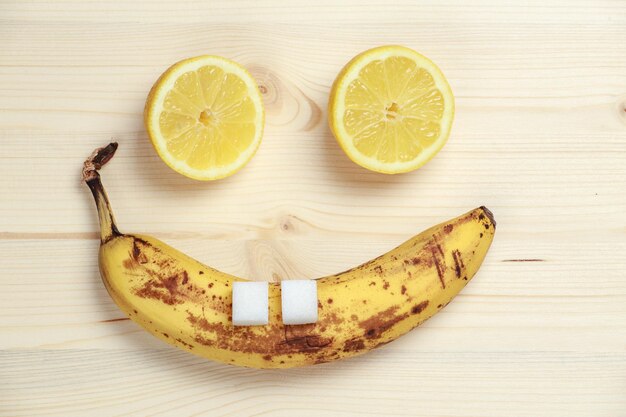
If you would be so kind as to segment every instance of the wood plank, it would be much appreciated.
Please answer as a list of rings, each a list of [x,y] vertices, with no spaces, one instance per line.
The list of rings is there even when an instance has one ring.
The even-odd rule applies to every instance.
[[[112,351],[75,349],[56,351],[5,351],[0,354],[3,363],[1,384],[12,381],[6,391],[12,394],[0,400],[3,409],[12,416],[53,415],[74,416],[95,415],[154,416],[181,415],[206,416],[261,415],[284,416],[314,416],[322,414],[336,416],[413,416],[417,415],[530,417],[543,414],[583,417],[594,415],[620,415],[625,406],[623,373],[624,359],[622,355],[543,352],[539,353],[513,352],[423,352],[416,356],[413,352],[400,350],[391,357],[384,349],[362,357],[309,369],[263,371],[221,366],[175,350]],[[36,370],[26,375],[22,369]],[[370,386],[375,380],[376,390]]]
[[[440,349],[457,349],[460,343],[466,351],[475,351],[488,346],[490,350],[542,351],[557,348],[561,351],[622,352],[626,334],[626,284],[624,279],[626,243],[622,237],[595,243],[591,252],[588,240],[574,239],[559,241],[550,236],[521,237],[513,233],[498,233],[495,244],[479,274],[447,309],[428,322],[420,329],[404,337],[407,341],[404,346],[417,352]],[[130,322],[120,319],[125,317],[111,301],[100,280],[97,265],[97,240],[41,240],[0,241],[0,261],[8,278],[0,282],[0,348],[38,348],[53,349],[82,348],[125,348],[160,347],[161,343]],[[229,273],[258,280],[313,278],[345,270],[378,255],[400,243],[392,239],[330,241],[305,239],[245,241],[164,238],[168,243],[210,265]],[[611,263],[597,257],[598,252],[614,259]],[[579,342],[582,334],[586,337],[585,343]]]
[[[595,229],[613,231],[623,227],[626,209],[626,151],[620,148],[619,135],[570,135],[570,144],[563,138],[561,144],[545,136],[526,141],[523,136],[504,136],[511,142],[488,142],[477,135],[452,140],[438,157],[418,172],[407,176],[383,177],[363,170],[351,163],[326,136],[309,133],[305,143],[295,145],[291,135],[267,137],[257,156],[237,175],[215,184],[195,183],[172,172],[159,160],[143,135],[119,137],[122,149],[102,174],[121,229],[157,233],[200,233],[227,238],[246,236],[261,238],[276,234],[307,233],[311,234],[388,233],[403,236],[485,204],[493,210],[501,227],[532,232],[558,231],[562,233]],[[12,233],[91,233],[97,230],[95,213],[89,192],[79,179],[81,162],[94,147],[107,143],[109,137],[102,135],[97,141],[81,135],[62,139],[68,144],[49,155],[34,142],[29,148],[35,157],[28,156],[26,151],[16,151],[19,157],[4,158],[0,173],[5,180],[0,193],[0,230]],[[10,138],[7,133],[3,152],[8,154],[26,140],[23,135]],[[592,140],[595,150],[589,153],[587,140]]]
[[[502,4],[488,0],[479,0],[469,5],[461,0],[441,2],[432,0],[416,3],[409,0],[400,0],[391,4],[382,4],[376,1],[360,2],[356,0],[350,0],[339,3],[327,0],[314,3],[298,0],[285,4],[256,2],[252,0],[204,3],[192,1],[184,2],[139,2],[129,3],[117,0],[104,4],[98,3],[90,4],[77,0],[67,0],[51,3],[44,0],[36,0],[25,3],[3,3],[2,10],[4,19],[41,22],[57,21],[76,24],[86,21],[97,23],[116,21],[140,23],[182,23],[186,22],[203,23],[213,20],[224,22],[269,22],[273,23],[296,22],[315,22],[320,20],[355,25],[366,23],[375,24],[381,22],[401,24],[410,17],[418,21],[446,20],[452,24],[474,19],[483,23],[508,21],[512,23],[527,24],[537,23],[566,25],[576,23],[608,25],[615,21],[611,16],[623,17],[623,4],[618,0],[600,0],[592,4],[583,0],[555,1],[529,0],[522,5]],[[372,32],[364,32],[365,37]]]

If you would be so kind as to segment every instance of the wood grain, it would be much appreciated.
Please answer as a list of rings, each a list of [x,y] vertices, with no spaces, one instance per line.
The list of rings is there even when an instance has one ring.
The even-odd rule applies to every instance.
[[[0,1],[0,416],[440,416],[453,417],[515,416],[626,417],[626,42],[626,4],[622,1],[413,1],[277,2],[229,1],[93,2],[87,1]],[[122,230],[153,234],[206,263],[235,274],[259,280],[311,278],[343,270],[386,251],[426,227],[483,204],[495,213],[499,228],[491,251],[476,279],[443,312],[403,338],[363,357],[308,369],[259,371],[216,365],[162,344],[124,318],[103,289],[97,270],[96,216],[91,197],[78,176],[85,156],[113,138],[120,142],[120,151],[102,175]],[[406,44],[432,58],[447,75],[457,99],[457,113],[450,141],[435,159],[415,173],[387,177],[366,171],[348,161],[326,127],[326,102],[333,77],[351,57],[366,48],[387,43]],[[207,53],[223,55],[245,64],[263,88],[268,123],[260,150],[247,167],[231,178],[208,184],[185,179],[167,168],[151,148],[142,124],[143,102],[152,83],[167,66],[181,58]]]

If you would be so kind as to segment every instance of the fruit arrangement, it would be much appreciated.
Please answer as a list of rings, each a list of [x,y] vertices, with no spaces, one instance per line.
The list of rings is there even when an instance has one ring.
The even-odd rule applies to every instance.
[[[265,322],[255,317],[238,320],[233,289],[251,282],[208,267],[151,236],[120,233],[98,172],[117,152],[117,142],[95,150],[83,165],[83,178],[95,198],[100,226],[99,268],[105,286],[114,302],[134,321],[159,339],[206,358],[228,364],[258,368],[288,368],[322,363],[359,355],[396,339],[443,309],[476,274],[493,240],[496,225],[493,215],[484,205],[424,231],[389,252],[349,270],[304,284],[317,292],[307,301],[314,314],[294,322],[287,314],[286,291],[278,282],[265,285]],[[353,161],[373,171],[392,174],[418,169],[439,151],[448,138],[454,112],[453,96],[444,76],[430,60],[405,47],[391,46],[368,50],[346,65],[333,84],[329,105],[329,124],[338,142]],[[258,147],[263,133],[264,111],[257,86],[250,75],[238,64],[219,57],[205,56],[182,61],[169,68],[154,85],[147,100],[144,120],[151,140],[160,157],[173,169],[193,179],[214,180],[233,174],[248,162]],[[300,307],[291,300],[290,309]]]
[[[388,174],[395,174],[413,171],[428,162],[446,144],[454,116],[454,97],[445,76],[435,64],[423,55],[403,46],[392,45],[370,49],[356,56],[339,73],[331,89],[328,108],[329,125],[338,143],[351,160],[367,169]],[[215,180],[234,174],[250,161],[260,144],[264,126],[264,111],[259,90],[251,75],[242,66],[225,58],[206,55],[183,60],[169,67],[155,83],[148,96],[144,112],[144,123],[152,144],[160,157],[169,167],[190,178],[201,180]]]

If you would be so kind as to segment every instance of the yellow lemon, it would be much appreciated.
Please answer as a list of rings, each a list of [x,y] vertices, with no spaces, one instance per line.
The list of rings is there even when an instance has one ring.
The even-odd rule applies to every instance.
[[[449,135],[454,115],[454,97],[447,81],[440,69],[429,59],[413,50],[402,46],[383,46],[363,52],[351,60],[338,75],[332,87],[329,103],[329,125],[341,147],[354,162],[370,170],[390,174],[412,171],[426,163],[443,147]]]
[[[188,177],[200,180],[214,180],[231,175],[243,167],[253,156],[261,141],[264,124],[264,110],[259,89],[251,75],[240,65],[230,60],[216,56],[200,56],[178,62],[165,71],[152,87],[145,105],[144,120],[148,134],[157,152],[163,161],[174,170]]]

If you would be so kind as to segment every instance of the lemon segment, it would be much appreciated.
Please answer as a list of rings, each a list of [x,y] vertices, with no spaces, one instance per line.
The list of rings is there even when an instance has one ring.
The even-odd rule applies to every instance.
[[[237,63],[218,56],[201,56],[180,61],[168,69],[155,83],[146,102],[144,120],[150,139],[157,152],[166,164],[176,171],[188,177],[200,180],[214,180],[231,175],[239,170],[252,158],[261,141],[264,124],[264,112],[260,92],[256,83],[248,72]]]
[[[443,146],[448,138],[454,114],[454,97],[445,77],[432,61],[411,49],[400,46],[384,46],[366,51],[356,57],[346,65],[337,77],[333,85],[329,102],[329,125],[341,147],[354,162],[370,170],[391,174],[406,172],[419,168],[434,156]]]

